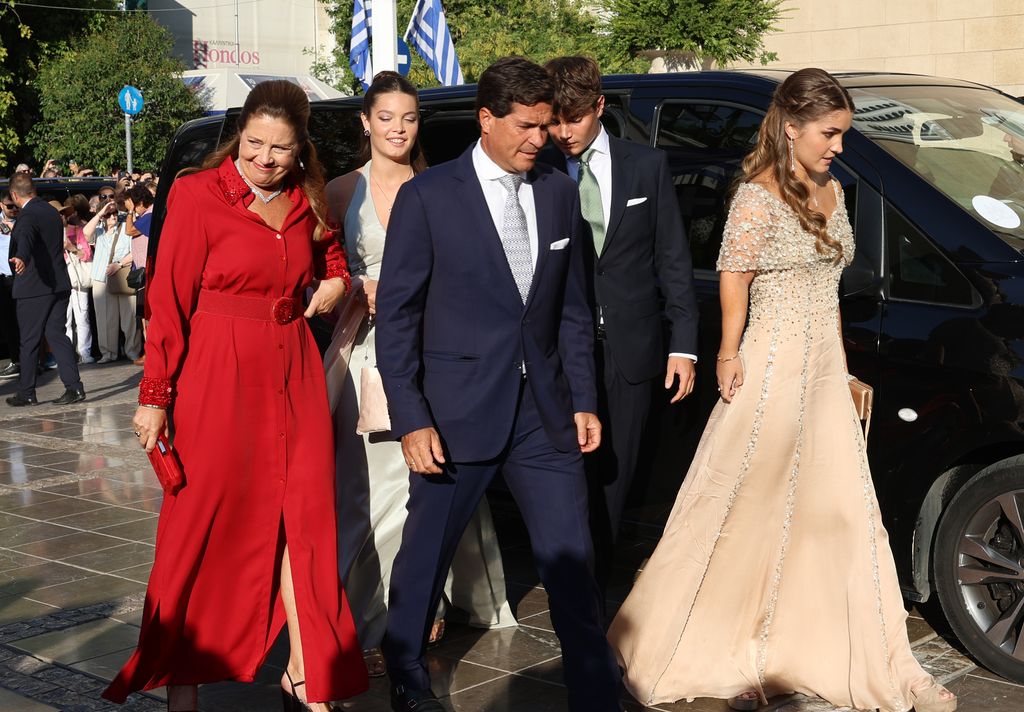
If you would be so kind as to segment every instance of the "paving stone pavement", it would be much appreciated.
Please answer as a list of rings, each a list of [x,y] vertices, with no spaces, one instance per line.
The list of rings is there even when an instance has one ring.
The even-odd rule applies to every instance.
[[[134,648],[152,556],[161,491],[130,429],[140,369],[125,362],[82,367],[83,378],[89,397],[86,402],[65,408],[48,403],[29,409],[11,409],[1,400],[16,389],[12,382],[0,382],[0,712],[120,710],[140,711],[164,709],[162,691],[132,697],[123,707],[109,704],[98,696]],[[510,591],[520,626],[487,632],[450,620],[444,640],[430,651],[431,676],[447,710],[455,712],[552,712],[566,709],[558,642],[551,625],[546,596],[537,584],[526,535],[510,503],[500,500],[493,503]],[[932,629],[933,615],[922,616],[914,610],[908,625],[915,652],[926,668],[960,695],[960,712],[1006,712],[1024,709],[1024,688],[979,669]],[[287,639],[282,635],[254,684],[222,683],[202,687],[199,704],[203,711],[250,712],[279,709],[277,685],[287,658]],[[640,533],[623,539],[621,562],[608,602],[613,611],[629,587],[634,565],[648,555],[655,541]],[[386,679],[376,679],[367,694],[343,703],[342,709],[357,712],[388,711]],[[768,710],[783,712],[825,712],[837,709],[817,699],[794,696],[772,700]],[[724,701],[702,699],[649,708],[669,712],[727,712]],[[39,400],[54,399],[64,391],[53,371],[40,379]],[[631,712],[646,709],[624,695],[623,704]]]

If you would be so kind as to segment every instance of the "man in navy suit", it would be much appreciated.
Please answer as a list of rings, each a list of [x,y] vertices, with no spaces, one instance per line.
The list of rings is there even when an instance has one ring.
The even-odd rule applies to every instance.
[[[411,473],[408,517],[392,574],[385,652],[392,684],[392,709],[413,712],[440,712],[423,656],[433,618],[457,544],[490,481],[501,470],[526,522],[540,576],[549,596],[552,621],[561,643],[570,710],[621,710],[617,700],[618,671],[603,632],[598,588],[593,576],[583,455],[600,444],[593,352],[593,323],[586,296],[579,200],[575,184],[562,174],[535,163],[538,151],[544,146],[551,117],[552,84],[542,67],[521,58],[505,58],[490,66],[479,78],[477,105],[481,140],[456,160],[432,168],[403,186],[396,200],[389,226],[377,299],[377,361],[388,399],[393,433],[400,438]]]
[[[558,151],[545,152],[545,158],[577,182],[588,231],[585,243],[597,333],[596,355],[599,389],[599,416],[605,427],[605,444],[587,460],[597,577],[602,588],[607,585],[613,562],[613,551],[628,492],[634,476],[655,384],[660,381],[674,404],[692,393],[696,358],[698,317],[690,256],[665,152],[610,136],[600,122],[604,107],[599,66],[591,59],[579,56],[555,58],[546,64],[555,86],[551,139]],[[663,318],[668,324],[668,344],[663,337]]]
[[[17,395],[5,399],[9,405],[17,407],[37,404],[35,388],[38,354],[44,334],[57,361],[60,377],[65,386],[65,393],[54,402],[64,405],[85,400],[85,392],[80,378],[75,351],[65,331],[66,316],[70,297],[71,285],[64,257],[64,224],[56,209],[36,196],[36,188],[27,174],[17,174],[10,180],[9,191],[21,211],[11,235],[9,260],[15,273],[12,294],[15,301],[20,334],[20,386]]]

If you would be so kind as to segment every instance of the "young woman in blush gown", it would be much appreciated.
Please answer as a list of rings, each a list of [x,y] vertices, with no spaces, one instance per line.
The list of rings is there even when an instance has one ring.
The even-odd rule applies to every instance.
[[[377,287],[391,207],[402,184],[427,167],[419,142],[419,109],[416,88],[397,73],[387,71],[377,74],[364,96],[361,118],[365,130],[359,168],[330,182],[326,189],[331,218],[342,227],[353,283],[353,291],[339,309],[340,319],[325,361],[329,393],[335,426],[339,519],[345,524],[339,531],[339,564],[370,674],[378,677],[386,672],[379,647],[384,634],[391,567],[398,550],[405,521],[410,473],[399,442],[386,432],[358,434],[361,368],[376,366],[373,320]],[[515,623],[506,599],[505,578],[490,511],[485,500],[463,539],[446,587],[448,600],[470,614],[470,623],[491,628]],[[437,641],[444,632],[443,602],[430,638]]]
[[[804,69],[793,74],[777,88],[731,204],[719,261],[723,329],[716,374],[722,398],[713,411],[658,547],[612,624],[608,635],[625,671],[625,685],[641,703],[655,704],[699,697],[728,699],[732,709],[753,710],[776,694],[796,692],[817,696],[835,705],[892,712],[952,712],[957,699],[923,670],[912,655],[894,562],[873,489],[861,427],[851,399],[839,316],[838,281],[854,254],[854,240],[839,184],[828,171],[852,122],[853,103],[847,91],[823,69]]]

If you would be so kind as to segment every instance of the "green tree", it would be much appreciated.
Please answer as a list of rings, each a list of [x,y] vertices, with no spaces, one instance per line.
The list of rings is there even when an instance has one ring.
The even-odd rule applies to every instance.
[[[482,71],[497,58],[508,55],[525,56],[540,62],[559,55],[582,54],[593,56],[607,73],[645,71],[650,63],[634,57],[612,43],[598,16],[582,8],[579,0],[442,0],[447,20],[466,82],[474,82]],[[314,66],[313,74],[344,91],[358,90],[358,84],[348,66],[353,0],[321,0],[331,16],[337,44],[333,60]],[[418,87],[439,86],[433,72],[413,48],[411,62],[410,80]],[[403,35],[416,0],[397,0],[398,34]]]
[[[763,64],[777,59],[775,53],[765,51],[763,37],[775,29],[782,16],[782,0],[608,0],[607,5],[611,18],[608,24],[612,41],[618,50],[631,56],[660,54],[709,69],[713,61],[721,66],[740,60],[750,62],[759,61]]]
[[[57,9],[19,5],[13,0],[0,0],[0,166],[30,159],[29,150],[24,140],[30,128],[40,120],[39,95],[36,79],[40,63],[45,59],[57,56],[66,51],[73,40],[87,33],[101,22],[101,13],[87,10],[114,10],[118,0],[76,0],[75,9]],[[71,3],[49,0],[54,4],[67,7]]]
[[[29,135],[37,159],[56,158],[62,161],[73,157],[81,163],[105,172],[126,162],[122,113],[115,98],[124,85],[133,85],[141,90],[145,102],[143,111],[133,121],[133,159],[138,166],[157,167],[174,132],[181,123],[202,115],[204,109],[201,99],[180,80],[184,65],[172,56],[173,41],[169,33],[143,13],[116,14],[105,18],[98,29],[74,44],[68,52],[43,62],[38,75],[42,119]]]

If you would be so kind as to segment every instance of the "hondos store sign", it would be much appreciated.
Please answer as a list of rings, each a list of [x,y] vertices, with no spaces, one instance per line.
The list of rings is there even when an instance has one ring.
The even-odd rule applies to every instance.
[[[243,67],[273,74],[306,75],[317,59],[333,51],[335,41],[330,31],[331,23],[322,2],[291,2],[236,0],[149,0],[148,7],[151,17],[170,31],[175,40],[174,51],[189,69],[209,69]]]

